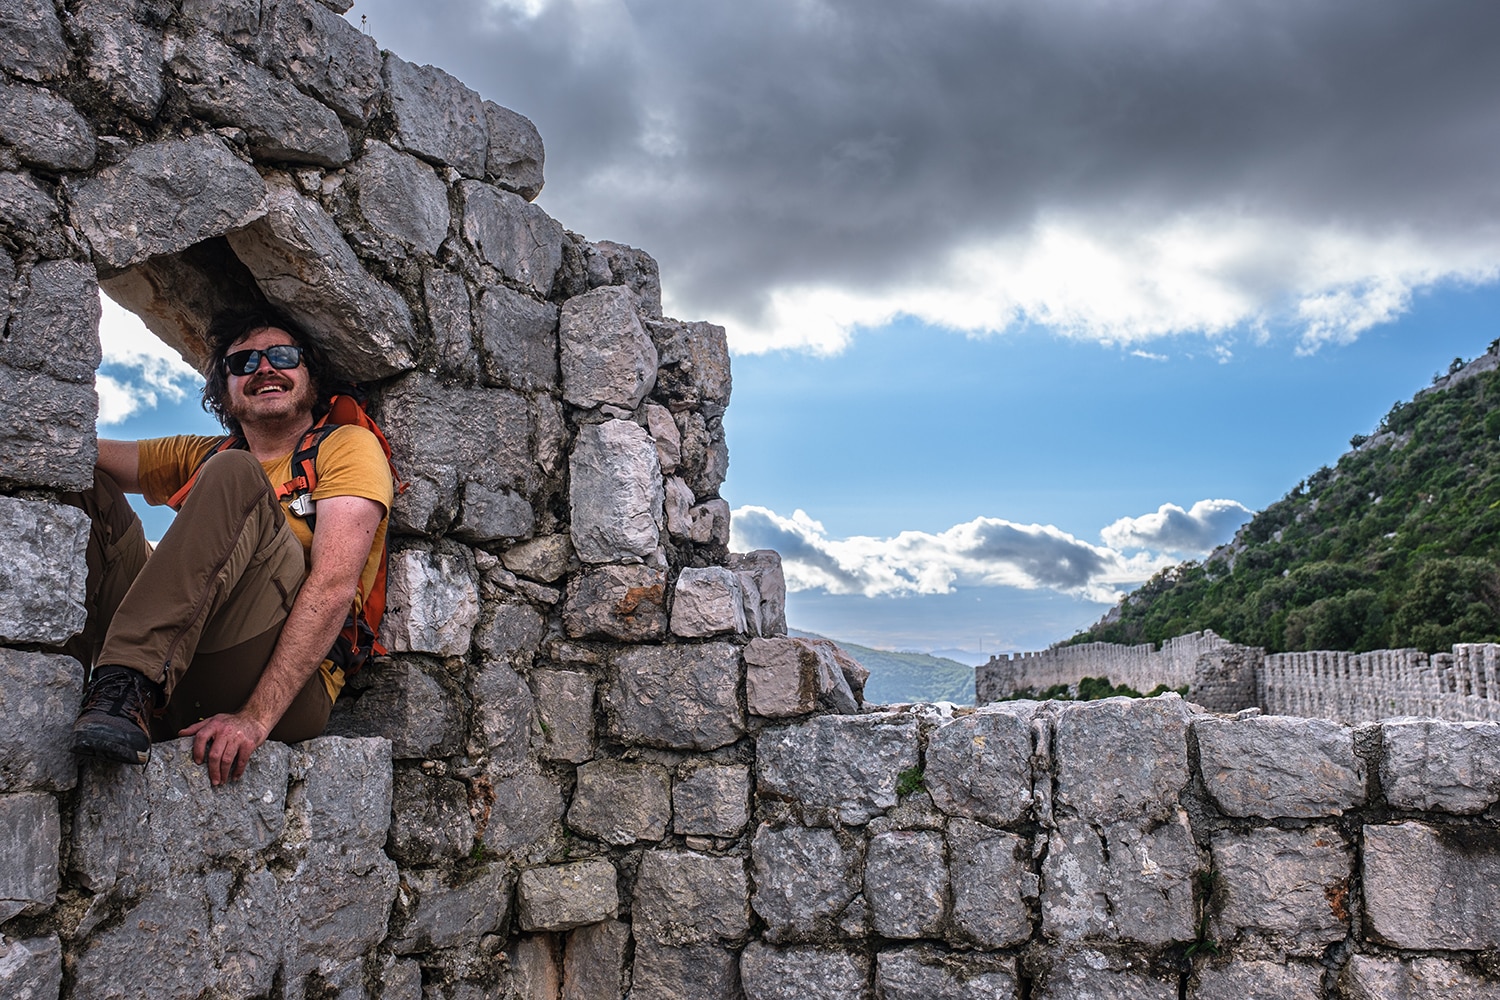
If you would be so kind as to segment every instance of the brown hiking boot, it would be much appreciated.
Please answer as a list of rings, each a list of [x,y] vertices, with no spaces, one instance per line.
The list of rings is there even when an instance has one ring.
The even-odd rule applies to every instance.
[[[164,701],[162,687],[135,670],[120,666],[104,665],[95,668],[92,678],[85,688],[82,705],[73,727],[72,751],[77,755],[97,757],[135,765],[144,765],[149,759],[151,743],[149,725],[150,714]]]

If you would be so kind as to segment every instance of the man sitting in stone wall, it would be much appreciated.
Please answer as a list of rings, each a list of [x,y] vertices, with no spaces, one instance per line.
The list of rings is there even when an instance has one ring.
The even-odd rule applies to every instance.
[[[136,441],[100,440],[94,488],[73,498],[94,521],[88,549],[88,625],[68,650],[94,667],[73,732],[73,752],[135,764],[148,761],[151,742],[192,735],[194,760],[205,765],[213,785],[239,778],[256,748],[269,738],[291,742],[320,735],[344,680],[329,656],[336,637],[369,593],[381,564],[393,485],[385,453],[375,435],[358,425],[339,425],[316,448],[316,485],[307,501],[278,500],[274,485],[292,480],[293,453],[316,420],[326,413],[334,382],[319,351],[291,321],[271,310],[216,316],[205,335],[210,351],[203,401],[235,438],[235,447],[215,451],[220,437],[182,436]],[[154,553],[121,491],[141,492],[150,504],[166,503],[198,472],[197,478]]]

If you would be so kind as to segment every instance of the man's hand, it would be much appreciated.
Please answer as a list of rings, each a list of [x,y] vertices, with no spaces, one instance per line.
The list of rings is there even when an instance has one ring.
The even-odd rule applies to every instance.
[[[181,730],[180,736],[194,736],[193,755],[195,763],[206,764],[211,785],[217,786],[227,781],[238,780],[245,771],[252,753],[268,738],[269,728],[243,713],[224,713],[202,720]]]

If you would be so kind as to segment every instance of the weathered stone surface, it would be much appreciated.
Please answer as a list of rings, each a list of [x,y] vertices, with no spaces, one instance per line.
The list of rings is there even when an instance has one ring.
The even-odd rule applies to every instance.
[[[388,604],[381,631],[386,644],[392,651],[429,653],[441,656],[457,656],[467,654],[480,610],[477,574],[472,559],[465,550],[437,550],[393,547],[388,558]]]
[[[1013,960],[999,957],[977,956],[950,957],[934,949],[918,947],[879,953],[876,963],[876,990],[881,1000],[1011,1000],[1018,996]]]
[[[819,708],[846,714],[857,710],[857,704],[840,667],[827,647],[801,638],[754,638],[745,648],[747,706],[752,713],[769,718],[784,718],[805,714]]]
[[[488,136],[488,150],[484,175],[501,187],[516,193],[528,201],[533,201],[544,187],[544,146],[538,131],[529,119],[511,110],[486,100],[483,104]]]
[[[218,136],[204,135],[182,140],[170,140],[137,146],[121,161],[76,184],[69,192],[72,220],[101,260],[115,268],[127,267],[156,255],[179,252],[203,240],[238,229],[265,214],[266,187],[255,169],[236,157]]]
[[[767,924],[765,939],[771,942],[802,940],[827,933],[837,925],[840,916],[860,892],[860,853],[857,847],[843,841],[832,830],[788,827],[779,830],[763,824],[756,832],[752,844],[753,881],[752,908]]]
[[[535,529],[536,517],[531,504],[523,497],[511,491],[492,489],[482,484],[470,481],[461,487],[458,517],[452,529],[452,535],[466,541],[481,543],[525,536]]]
[[[687,537],[692,541],[702,544],[728,545],[730,537],[731,514],[727,502],[721,499],[711,499],[690,509],[688,517],[689,523]]]
[[[54,902],[59,885],[59,849],[61,832],[56,798],[46,793],[21,793],[0,796],[0,923],[18,914],[45,910]]]
[[[707,416],[721,416],[729,402],[732,384],[726,334],[723,327],[704,322],[685,323],[673,320],[650,322],[649,330],[660,357],[659,394],[672,402],[700,406]]]
[[[534,703],[530,689],[518,673],[504,662],[490,661],[477,672],[471,686],[474,705],[473,752],[488,757],[492,771],[503,774],[517,773],[527,761],[534,718]]]
[[[691,517],[691,510],[695,499],[690,489],[683,480],[675,476],[669,476],[664,483],[664,515],[665,525],[671,536],[678,538],[687,538],[691,535],[693,524]],[[658,460],[660,461],[661,449],[658,441]]]
[[[0,407],[0,477],[17,483],[80,490],[91,485],[96,454],[96,435],[97,398],[92,385],[63,382],[44,374],[19,371],[0,364],[0,377],[6,381],[5,406]],[[70,635],[81,627],[82,618],[77,626],[57,624],[56,628],[68,627]],[[59,608],[54,614],[74,614]]]
[[[1435,957],[1420,957],[1405,961],[1354,954],[1339,979],[1346,1000],[1492,1000],[1500,991],[1500,985],[1493,980],[1480,977],[1458,963]]]
[[[480,293],[480,354],[483,380],[488,384],[504,386],[523,391],[550,390],[559,383],[558,340],[559,311],[556,306],[501,286],[489,286]]]
[[[870,1000],[868,985],[871,960],[863,954],[809,947],[775,948],[753,941],[742,953],[740,965],[741,981],[747,1000],[801,1000],[812,997],[837,997],[846,1000]]]
[[[531,1000],[555,1000],[561,993],[563,974],[560,936],[553,934],[524,935],[514,941],[508,952],[511,973],[510,992],[506,995]]]
[[[475,348],[475,325],[466,283],[460,275],[434,268],[425,272],[423,279],[423,297],[428,319],[433,330],[440,375],[469,382],[478,370]]]
[[[737,575],[727,568],[714,566],[701,568],[683,568],[674,587],[670,629],[677,637],[700,638],[728,633],[741,634],[746,630],[742,592]]]
[[[386,98],[396,124],[393,144],[428,160],[454,168],[466,177],[477,178],[483,176],[488,150],[484,109],[479,95],[449,74],[436,67],[413,65],[387,52],[383,70]]]
[[[702,412],[695,409],[675,414],[682,442],[680,463],[678,472],[698,499],[715,497],[727,473],[729,458],[721,419],[706,420]]]
[[[66,790],[76,785],[77,763],[71,752],[71,727],[80,702],[84,671],[72,657],[0,648],[0,793],[29,790]],[[4,500],[0,500],[0,538],[8,537],[4,525]],[[0,561],[0,579],[10,564],[8,557]]]
[[[0,939],[0,993],[12,1000],[53,1000],[60,995],[62,975],[60,940],[55,936],[13,940]]]
[[[521,669],[529,666],[546,631],[546,623],[540,614],[529,605],[499,601],[486,602],[475,636],[475,645],[487,661],[499,661]]]
[[[574,638],[603,636],[630,642],[646,642],[665,638],[668,622],[666,607],[667,569],[636,564],[632,565],[604,565],[590,568],[570,578],[563,610],[563,622],[566,633]]]
[[[584,836],[622,846],[641,841],[659,841],[665,836],[671,816],[670,780],[665,768],[657,764],[609,760],[605,759],[582,764],[577,770],[577,786],[566,820],[569,827]]]
[[[392,944],[392,950],[399,954],[460,946],[477,941],[482,935],[494,933],[503,928],[508,916],[513,876],[506,865],[490,864],[456,878],[444,870],[408,871],[402,875],[402,890],[409,900],[406,906],[406,917]]]
[[[360,738],[324,737],[303,742],[292,750],[287,765],[292,784],[286,795],[287,817],[282,841],[289,847],[304,849],[317,844],[335,844],[343,848],[379,851],[387,841],[393,794],[390,741],[380,737]]]
[[[843,824],[860,825],[896,805],[898,775],[918,765],[917,726],[910,718],[898,715],[819,716],[798,724],[764,731],[759,741],[756,765],[760,792],[785,797],[801,806],[805,820],[828,819],[834,816]]]
[[[37,81],[59,77],[66,73],[68,52],[55,9],[48,0],[6,0],[0,7],[0,37],[6,38],[6,44],[0,51],[0,68],[23,79]]]
[[[513,546],[501,554],[502,564],[508,569],[524,577],[551,583],[561,577],[573,562],[574,554],[570,537],[564,534],[541,536]]]
[[[878,834],[871,839],[867,853],[863,890],[875,930],[883,937],[896,939],[940,936],[946,914],[949,889],[943,838],[939,833],[923,831],[893,831]]]
[[[456,861],[467,856],[474,847],[475,833],[467,786],[462,781],[428,774],[409,768],[397,768],[393,776],[392,815],[386,851],[404,866]]]
[[[1026,841],[1016,835],[994,830],[979,823],[963,819],[952,819],[946,833],[951,862],[952,924],[957,940],[990,949],[1010,947],[1023,943],[1031,937],[1031,917],[1028,901],[1038,897],[1040,881],[1030,868]]]
[[[141,119],[152,119],[161,105],[163,94],[162,71],[164,58],[161,26],[150,3],[121,4],[112,0],[83,0],[73,12],[72,24],[82,43],[84,75],[100,87],[107,98],[130,114]]]
[[[1177,1000],[1179,993],[1175,975],[1170,978],[1156,978],[1147,971],[1144,964],[1122,956],[1110,957],[1095,951],[1084,950],[1057,956],[1042,981],[1035,987],[1032,995],[1039,1000]]]
[[[1314,827],[1289,831],[1266,828],[1243,833],[1223,832],[1214,838],[1212,847],[1215,865],[1227,897],[1219,914],[1222,941],[1248,932],[1271,935],[1292,954],[1320,954],[1326,944],[1344,938],[1348,931],[1353,854],[1335,830]]]
[[[527,202],[520,196],[477,181],[461,183],[463,203],[462,231],[465,238],[488,264],[494,267],[506,278],[544,297],[548,297],[562,261],[563,227],[540,208]]]
[[[88,517],[79,509],[59,504],[0,497],[0,642],[61,644],[83,629],[87,615],[84,603],[87,572],[84,556],[89,530]]]
[[[749,821],[750,771],[746,765],[706,765],[675,782],[673,788],[673,831],[679,834],[728,838],[738,837]]]
[[[185,38],[169,34],[164,49],[168,66],[189,109],[213,123],[243,129],[251,152],[259,159],[308,163],[329,167],[342,166],[350,157],[349,139],[336,115],[322,104],[300,93],[289,81],[280,80],[208,34],[200,32]]]
[[[231,0],[178,0],[172,5],[180,8],[182,18],[185,23],[196,26],[244,50],[250,51],[258,48],[262,10],[260,5],[236,3]]]
[[[1237,720],[1201,719],[1194,724],[1200,747],[1201,768],[1208,793],[1224,812],[1233,816],[1309,818],[1334,815],[1365,802],[1365,763],[1354,754],[1352,731],[1329,720],[1263,716]]]
[[[659,268],[656,261],[645,251],[610,241],[599,241],[586,247],[590,262],[590,287],[605,284],[623,285],[636,293],[643,317],[658,319],[662,318],[662,307]],[[601,273],[595,281],[595,260],[602,264]]]
[[[337,844],[314,844],[285,881],[287,907],[284,916],[278,911],[270,915],[277,937],[286,932],[280,921],[288,919],[295,921],[290,946],[303,955],[303,962],[290,961],[294,969],[300,964],[317,965],[324,968],[356,959],[368,953],[386,937],[391,906],[398,889],[398,876],[395,864],[379,850],[345,848]],[[212,873],[210,877],[231,877],[230,872]],[[251,996],[251,990],[229,991]],[[226,934],[232,948],[234,939]]]
[[[640,321],[633,292],[619,286],[606,286],[566,300],[560,314],[561,369],[564,401],[586,409],[605,403],[633,410],[654,387],[657,376],[657,351]]]
[[[542,733],[538,746],[540,757],[549,760],[579,763],[592,759],[595,753],[594,722],[594,705],[595,681],[587,674],[564,670],[538,670],[532,672],[529,678],[535,698],[536,710]]]
[[[1194,1000],[1318,1000],[1321,996],[1323,969],[1316,964],[1241,960],[1218,966],[1206,966],[1200,972],[1188,995]]]
[[[534,764],[529,764],[512,774],[496,774],[491,777],[493,796],[482,838],[486,848],[522,862],[538,862],[546,857],[550,848],[561,836],[560,824],[564,809],[562,792],[554,780],[545,774]]]
[[[1171,819],[1143,829],[1136,821],[1124,821],[1108,826],[1072,819],[1063,820],[1049,838],[1049,850],[1043,865],[1043,931],[1049,939],[1067,941],[1132,941],[1151,946],[1195,940],[1193,878],[1201,863],[1184,813],[1179,809]]]
[[[462,746],[466,707],[443,665],[413,657],[395,656],[371,668],[374,680],[348,711],[337,712],[330,720],[328,733],[339,736],[381,736],[390,739],[392,756],[398,759],[441,757],[457,753]]]
[[[1409,822],[1385,826],[1364,826],[1363,889],[1368,932],[1377,940],[1395,947],[1416,949],[1479,950],[1500,946],[1500,923],[1493,918],[1500,910],[1500,843],[1491,830],[1459,827],[1437,828],[1420,823]]]
[[[648,431],[656,443],[659,463],[664,474],[669,475],[674,472],[680,459],[681,447],[680,434],[669,410],[655,403],[647,402],[645,408]],[[692,503],[690,492],[688,506]]]
[[[1397,808],[1444,811],[1461,814],[1480,813],[1500,800],[1500,723],[1455,723],[1430,720],[1387,721],[1380,726],[1385,750],[1380,767],[1382,784],[1388,801]]]
[[[540,394],[532,397],[531,404],[532,419],[535,425],[535,453],[536,463],[547,476],[556,477],[562,469],[567,455],[569,432],[564,420],[562,404],[550,396]]]
[[[87,169],[94,163],[95,143],[91,126],[68,101],[42,88],[21,84],[0,82],[0,141],[10,145],[23,162],[56,171]]]
[[[1031,747],[1031,712],[1019,709],[1014,711],[983,711],[951,720],[929,735],[924,782],[936,806],[947,815],[972,818],[996,825],[1012,824],[1026,815],[1032,804]]]
[[[1140,817],[1168,819],[1178,811],[1178,796],[1189,781],[1186,738],[1186,713],[1180,698],[1170,696],[1150,699],[1115,698],[1060,706],[1056,722],[1056,806],[1101,824]]]
[[[760,634],[769,637],[786,635],[785,601],[786,590],[780,555],[773,550],[763,549],[745,553],[731,553],[728,562],[729,567],[739,573],[747,574],[753,578],[759,597]]]
[[[568,933],[565,947],[562,1000],[618,1000],[623,995],[622,982],[625,965],[625,952],[630,936],[630,925],[616,920],[607,920],[598,923],[580,927]]]
[[[615,917],[618,909],[615,868],[608,861],[592,860],[526,870],[521,873],[517,890],[517,917],[522,929],[530,931],[563,931]]]
[[[678,947],[694,944],[738,940],[748,933],[750,924],[749,890],[743,857],[715,857],[687,851],[648,851],[643,854],[634,892],[633,925],[637,939],[646,938],[660,944]]]
[[[284,68],[297,85],[330,107],[348,124],[359,126],[367,123],[377,104],[382,90],[382,58],[374,38],[361,32],[346,20],[335,15],[328,5],[314,0],[281,0],[268,8],[272,63]]]
[[[738,956],[732,951],[711,943],[679,947],[664,946],[648,938],[637,940],[633,972],[631,1000],[738,1000],[742,995],[739,983]]]
[[[623,742],[668,748],[711,750],[736,741],[744,731],[744,717],[737,698],[740,679],[739,656],[737,648],[721,642],[690,646],[642,646],[621,651],[611,658],[608,679],[600,694],[607,715],[609,735]]]
[[[381,143],[367,142],[363,155],[351,165],[349,173],[357,189],[357,201],[361,214],[379,232],[423,253],[435,254],[447,234],[451,219],[446,186],[426,163]]]
[[[228,234],[230,244],[268,298],[286,310],[293,320],[322,335],[320,343],[336,370],[357,382],[384,378],[412,368],[417,336],[410,310],[397,291],[366,271],[330,216],[315,202],[285,183],[275,183],[266,196],[266,214],[247,227]]]
[[[90,265],[68,260],[39,262],[29,273],[24,291],[14,309],[7,336],[0,339],[0,362],[12,368],[37,371],[65,381],[90,384],[101,359],[98,328],[100,314],[99,291],[94,268]]]

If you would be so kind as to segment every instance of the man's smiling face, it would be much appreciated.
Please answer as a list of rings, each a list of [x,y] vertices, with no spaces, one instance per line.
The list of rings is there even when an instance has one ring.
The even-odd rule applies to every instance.
[[[256,370],[242,376],[231,372],[228,376],[227,407],[229,413],[243,425],[253,426],[258,422],[270,421],[278,423],[299,415],[309,421],[315,398],[311,376],[305,364],[286,370],[275,369],[263,355]],[[255,330],[231,344],[226,354],[249,350],[261,350],[278,345],[297,345],[296,339],[283,330],[272,327]]]

